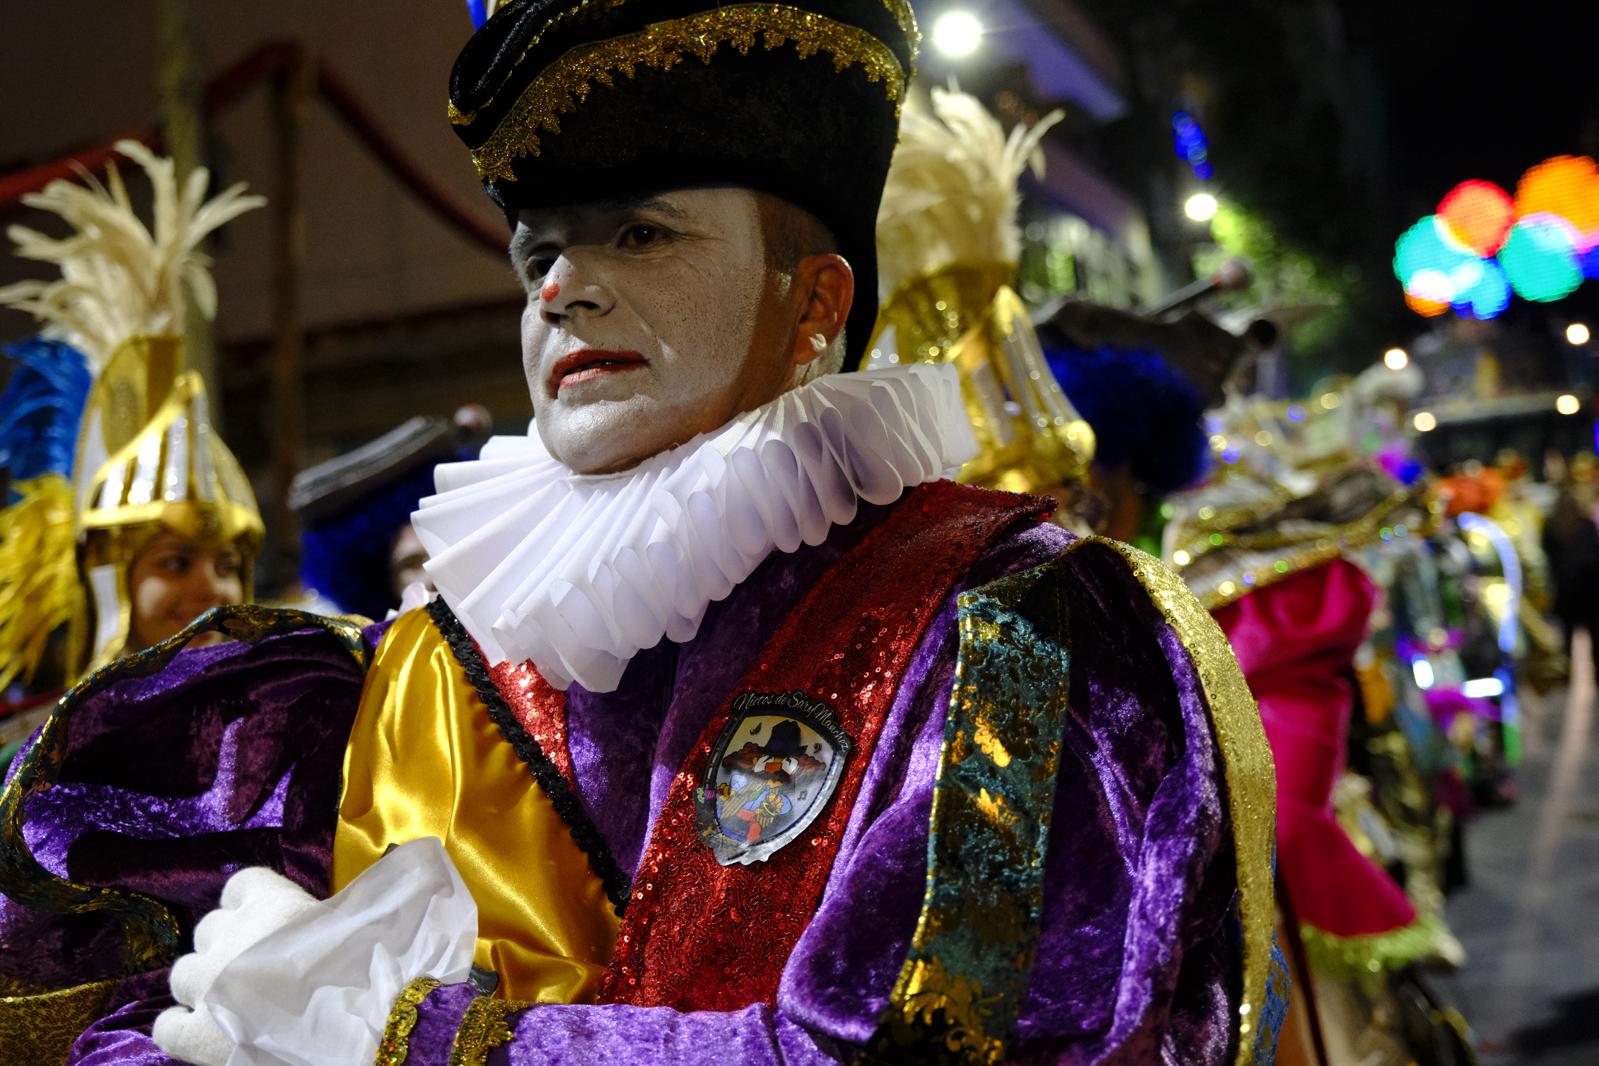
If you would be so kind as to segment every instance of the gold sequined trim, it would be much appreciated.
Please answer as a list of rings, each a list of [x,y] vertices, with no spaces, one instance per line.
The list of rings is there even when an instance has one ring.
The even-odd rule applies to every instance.
[[[666,72],[690,56],[707,63],[725,43],[743,55],[758,45],[771,52],[791,43],[802,60],[825,50],[831,54],[836,72],[858,65],[872,82],[882,82],[888,99],[898,105],[903,99],[907,75],[890,49],[868,32],[786,5],[746,4],[716,9],[652,25],[642,32],[573,48],[536,76],[486,142],[472,154],[481,179],[514,181],[513,161],[523,155],[540,155],[540,134],[560,134],[560,115],[575,111],[596,84],[612,89],[619,74],[631,80],[639,67]]]
[[[516,70],[550,31],[568,20],[585,13],[592,7],[596,12],[613,10],[621,6],[625,0],[582,0],[554,15],[529,39],[522,52],[501,81],[501,86],[514,81]],[[921,37],[910,0],[884,0],[884,4],[907,39],[911,53],[912,77]],[[492,106],[499,93],[497,89],[472,112],[462,114],[453,101],[447,101],[451,124],[464,125],[474,122],[479,109]]]
[[[1222,631],[1174,571],[1135,547],[1105,537],[1083,538],[1067,548],[1068,552],[1094,545],[1121,556],[1192,659],[1203,690],[1222,763],[1234,841],[1244,946],[1243,996],[1239,1009],[1239,1065],[1253,1061],[1255,1019],[1260,1017],[1265,998],[1275,912],[1271,859],[1275,825],[1275,771],[1258,708]]]
[[[429,977],[422,977],[411,981],[396,999],[387,1021],[375,1061],[376,1066],[404,1066],[408,1058],[410,1037],[419,1019],[419,1009],[429,994],[442,984],[439,980]]]
[[[485,1066],[489,1053],[512,1039],[513,1033],[507,1020],[509,1016],[530,1006],[528,1002],[484,997],[479,997],[472,1002],[463,1018],[455,1036],[448,1066]]]

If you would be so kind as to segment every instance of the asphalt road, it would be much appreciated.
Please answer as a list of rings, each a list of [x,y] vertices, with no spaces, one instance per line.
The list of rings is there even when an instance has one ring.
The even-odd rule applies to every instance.
[[[1515,772],[1521,795],[1513,807],[1479,814],[1466,830],[1469,884],[1451,897],[1446,915],[1469,954],[1465,968],[1446,983],[1483,1042],[1483,1066],[1599,1066],[1599,757],[1595,737],[1595,687],[1584,635],[1578,634],[1570,689],[1544,700],[1529,696],[1524,702],[1524,760]]]

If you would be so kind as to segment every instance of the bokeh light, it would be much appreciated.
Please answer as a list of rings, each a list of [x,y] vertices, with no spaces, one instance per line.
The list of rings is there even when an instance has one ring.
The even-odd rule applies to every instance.
[[[1428,300],[1410,292],[1406,292],[1405,297],[1407,305],[1414,311],[1424,317],[1434,317],[1442,315],[1449,310],[1452,305],[1448,302],[1440,302]]]
[[[932,42],[937,51],[950,58],[962,58],[972,55],[980,45],[983,34],[982,24],[976,16],[964,10],[953,10],[940,15],[932,26]]]
[[[1437,426],[1437,419],[1430,411],[1419,411],[1413,416],[1412,424],[1416,431],[1424,433],[1433,431]]]
[[[1577,232],[1577,248],[1586,249],[1599,242],[1599,168],[1590,157],[1556,156],[1529,169],[1517,185],[1515,205],[1518,216],[1522,218],[1542,214],[1554,215],[1566,220]]]
[[[1567,393],[1556,397],[1556,411],[1563,415],[1576,415],[1581,409],[1581,402],[1575,395]]]
[[[1505,242],[1516,216],[1515,204],[1510,195],[1498,186],[1487,181],[1469,180],[1455,187],[1439,204],[1438,213],[1450,236],[1476,255],[1485,257],[1494,255]]]
[[[1206,192],[1196,192],[1187,198],[1184,207],[1185,214],[1191,220],[1197,222],[1207,222],[1215,218],[1219,209],[1219,202],[1215,196]]]
[[[1568,343],[1574,346],[1586,345],[1591,338],[1591,331],[1585,323],[1573,322],[1566,327],[1565,336]]]
[[[1402,348],[1394,347],[1387,350],[1384,354],[1384,363],[1390,370],[1399,371],[1405,369],[1409,363],[1408,353]]]
[[[1581,284],[1583,275],[1577,256],[1572,229],[1557,219],[1547,215],[1538,215],[1517,221],[1499,255],[1499,261],[1517,295],[1534,302],[1551,302],[1564,298]]]
[[[1393,267],[1396,275],[1405,285],[1407,290],[1428,299],[1452,303],[1453,295],[1452,286],[1443,292],[1420,288],[1411,282],[1423,271],[1439,273],[1447,277],[1458,267],[1476,257],[1471,252],[1453,242],[1438,216],[1430,215],[1420,220],[1402,235],[1396,245]]]
[[[1496,260],[1478,260],[1475,279],[1469,284],[1462,285],[1458,284],[1452,305],[1461,315],[1481,320],[1492,319],[1502,313],[1508,306],[1511,296],[1511,286],[1505,270]]]

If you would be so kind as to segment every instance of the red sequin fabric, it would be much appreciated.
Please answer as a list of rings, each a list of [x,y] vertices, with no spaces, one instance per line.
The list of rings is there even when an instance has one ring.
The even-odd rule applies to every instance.
[[[567,738],[565,704],[565,694],[554,688],[538,674],[531,662],[517,663],[503,662],[487,669],[491,680],[508,705],[517,721],[538,745],[575,794],[577,789]]]
[[[1049,513],[1045,501],[939,481],[918,488],[824,576],[783,624],[725,706],[707,723],[689,757],[673,780],[635,881],[599,1002],[725,1012],[774,1000],[782,967],[817,908],[882,724],[921,635],[960,577],[998,537],[1017,522]],[[732,699],[747,691],[798,692],[831,705],[854,743],[847,766],[827,807],[803,834],[760,863],[722,866],[697,833],[694,794],[717,740],[732,715]]]

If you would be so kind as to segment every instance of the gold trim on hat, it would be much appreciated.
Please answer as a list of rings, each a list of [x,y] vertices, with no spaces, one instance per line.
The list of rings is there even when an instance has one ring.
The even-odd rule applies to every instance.
[[[897,106],[903,101],[908,75],[890,48],[867,31],[795,7],[773,4],[746,4],[715,9],[651,25],[641,32],[572,48],[535,77],[488,139],[472,153],[480,179],[514,181],[513,161],[520,156],[541,154],[540,135],[561,133],[559,115],[575,112],[596,84],[614,88],[616,75],[633,78],[638,67],[666,72],[690,56],[708,64],[722,45],[729,44],[743,56],[758,45],[769,52],[792,43],[800,59],[807,59],[824,50],[831,53],[836,72],[859,66],[871,82],[882,82],[886,97]]]

